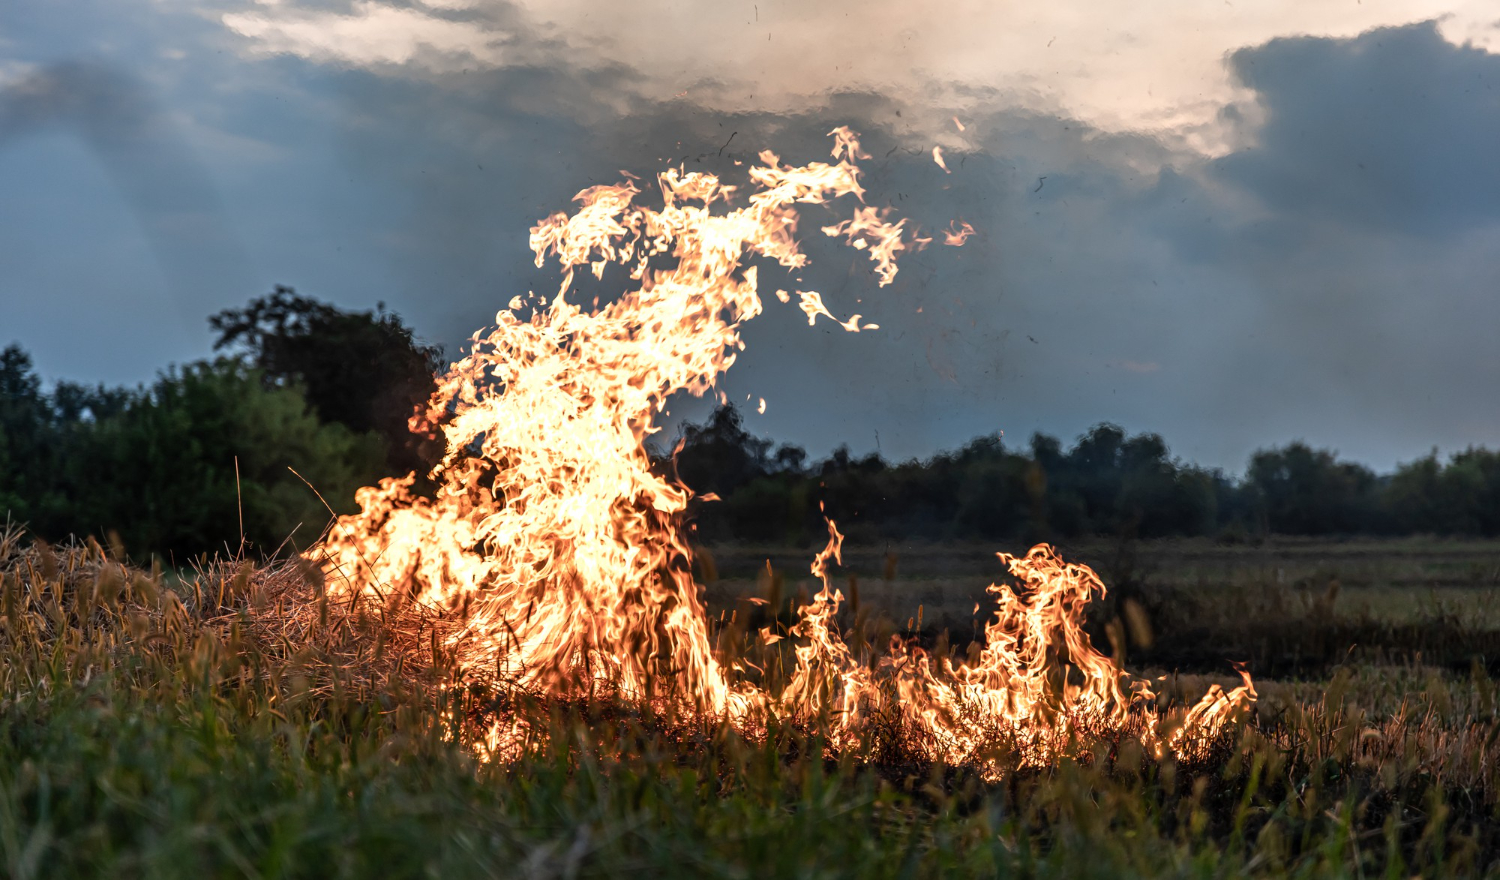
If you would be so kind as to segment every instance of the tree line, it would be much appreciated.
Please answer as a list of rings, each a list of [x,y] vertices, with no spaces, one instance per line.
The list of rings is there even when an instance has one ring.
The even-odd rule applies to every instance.
[[[182,565],[203,553],[267,554],[311,544],[334,514],[353,510],[355,490],[388,475],[425,474],[441,453],[440,441],[410,432],[407,421],[434,390],[443,352],[421,342],[396,314],[384,310],[346,311],[278,286],[272,293],[211,317],[216,357],[166,370],[151,384],[130,389],[59,382],[46,388],[25,351],[15,344],[0,352],[0,517],[50,541],[89,535],[119,544],[131,557]],[[1049,540],[1097,535],[1124,537],[1209,536],[1233,542],[1269,535],[1500,535],[1500,453],[1475,447],[1441,461],[1435,452],[1385,475],[1299,442],[1254,453],[1243,479],[1174,459],[1162,437],[1101,423],[1067,447],[1057,438],[1037,433],[1025,447],[1012,448],[994,434],[929,458],[895,463],[841,448],[814,462],[802,448],[751,436],[735,408],[726,405],[701,425],[685,425],[676,456],[662,455],[660,465],[700,495],[714,493],[720,501],[696,501],[690,515],[699,540],[808,544],[822,539],[825,511],[852,539]]]
[[[14,343],[0,352],[0,527],[8,521],[45,540],[90,536],[119,545],[134,559],[158,557],[166,564],[186,565],[203,552],[264,555],[313,543],[335,512],[352,512],[355,490],[388,474],[427,470],[437,452],[430,441],[409,433],[406,421],[434,389],[442,351],[419,342],[398,316],[384,310],[348,312],[277,286],[273,293],[210,318],[218,356],[165,371],[150,385],[128,388],[60,382],[46,390],[28,354]]]
[[[723,499],[697,504],[696,524],[700,540],[805,543],[822,540],[824,511],[854,540],[921,538],[940,540],[1050,540],[1104,535],[1127,538],[1207,536],[1228,542],[1257,540],[1271,534],[1318,536],[1425,534],[1492,537],[1500,535],[1500,452],[1474,447],[1443,460],[1434,452],[1384,475],[1301,442],[1255,452],[1243,479],[1174,459],[1162,438],[1149,432],[1132,436],[1113,424],[1098,424],[1067,448],[1055,437],[1037,433],[1024,448],[1009,448],[999,435],[979,436],[957,450],[894,464],[874,453],[858,458],[842,447],[822,461],[809,462],[803,450],[750,435],[733,407],[720,407],[705,424],[687,427],[674,465],[685,484]]]

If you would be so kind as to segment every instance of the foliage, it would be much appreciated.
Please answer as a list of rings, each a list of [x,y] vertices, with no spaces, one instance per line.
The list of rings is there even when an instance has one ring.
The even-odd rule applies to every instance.
[[[412,434],[406,421],[433,390],[442,352],[418,342],[398,316],[383,310],[349,313],[278,286],[274,293],[212,317],[218,348],[234,348],[239,355],[166,370],[149,388],[111,388],[60,382],[46,391],[27,354],[15,344],[0,352],[0,516],[28,525],[34,534],[57,540],[72,535],[116,536],[137,558],[155,554],[183,562],[207,551],[273,553],[284,541],[311,544],[329,519],[329,511],[350,512],[355,489],[392,474],[427,470],[438,451],[433,440]]]
[[[809,468],[802,450],[782,445],[774,458],[768,454],[771,442],[750,437],[731,408],[721,408],[705,427],[688,426],[678,458],[680,476],[692,489],[719,493],[725,501],[700,507],[699,528],[705,538],[803,542],[817,536],[824,510],[855,538],[991,539],[1020,537],[1039,539],[1095,534],[1150,536],[1211,533],[1237,504],[1236,489],[1223,474],[1173,462],[1164,442],[1155,434],[1128,437],[1117,426],[1101,424],[1065,452],[1057,440],[1040,434],[1032,439],[1030,454],[1009,450],[998,435],[977,438],[957,451],[892,465],[875,453],[856,458],[844,447]]]
[[[1400,532],[1429,531],[1444,534],[1480,535],[1491,536],[1500,535],[1500,452],[1471,448],[1454,456],[1446,466],[1440,463],[1435,453],[1405,465],[1392,477],[1386,492],[1386,507],[1393,529]]]
[[[133,554],[161,553],[180,558],[240,544],[240,516],[251,547],[269,553],[300,523],[305,541],[326,521],[321,502],[285,469],[294,466],[339,510],[348,510],[354,489],[390,474],[425,473],[441,451],[436,437],[412,434],[407,419],[431,392],[442,351],[419,342],[398,316],[383,309],[350,313],[278,286],[273,293],[212,317],[218,347],[239,351],[239,357],[167,371],[151,388],[88,387],[61,381],[47,391],[19,346],[0,351],[0,514],[49,537],[117,532]],[[1472,447],[1442,462],[1435,453],[1382,475],[1301,442],[1255,452],[1243,480],[1174,459],[1159,434],[1129,435],[1117,426],[1100,423],[1069,446],[1040,433],[1024,448],[1010,448],[995,434],[923,461],[887,462],[877,452],[858,457],[842,446],[822,461],[811,461],[803,449],[750,435],[734,407],[720,407],[703,425],[686,425],[671,468],[695,493],[719,496],[694,509],[699,539],[805,545],[821,539],[824,513],[836,519],[854,542],[898,539],[1055,541],[1102,535],[1121,539],[1210,535],[1229,542],[1264,540],[1267,535],[1429,534],[1500,536],[1500,452]],[[231,492],[235,461],[241,469],[238,490]]]
[[[93,434],[98,446],[96,462],[121,477],[110,486],[85,489],[91,502],[103,506],[98,522],[112,522],[128,549],[186,556],[217,545],[235,547],[240,513],[250,550],[271,553],[297,529],[303,546],[313,541],[330,515],[307,482],[348,511],[354,490],[378,474],[381,451],[376,437],[356,435],[341,425],[320,423],[295,388],[266,387],[256,371],[235,360],[222,359],[167,372],[122,414],[98,423]]]
[[[21,549],[14,533],[0,536],[0,856],[10,877],[382,877],[860,876],[1276,877],[1470,875],[1500,868],[1496,823],[1500,768],[1490,755],[1497,728],[1493,684],[1480,670],[1461,676],[1371,668],[1341,671],[1329,681],[1285,686],[1255,722],[1198,763],[1157,761],[1121,741],[1053,767],[986,783],[963,769],[826,754],[817,738],[787,728],[750,741],[710,724],[619,711],[607,705],[487,707],[436,660],[428,669],[399,669],[380,659],[381,622],[326,602],[292,565],[254,571],[247,563],[209,565],[179,584],[122,566],[97,547]],[[531,711],[548,744],[509,763],[480,764],[465,745],[472,722],[498,711]]]
[[[1339,462],[1330,450],[1314,450],[1299,441],[1278,450],[1262,450],[1251,458],[1247,481],[1255,493],[1269,530],[1281,533],[1311,535],[1370,531],[1375,525],[1373,514],[1377,509],[1375,476],[1369,469],[1356,464]]]
[[[797,472],[803,464],[805,453],[794,447],[783,446],[773,455],[771,441],[755,437],[745,430],[739,411],[730,405],[717,408],[704,425],[687,424],[684,428],[682,445],[674,460],[677,475],[701,493],[729,494],[757,478],[784,471]]]
[[[1055,540],[1101,535],[1125,539],[1209,535],[1228,541],[1283,535],[1422,534],[1500,536],[1500,453],[1473,447],[1441,463],[1435,453],[1384,476],[1301,442],[1255,452],[1243,480],[1174,459],[1164,440],[1157,434],[1130,435],[1111,423],[1097,425],[1067,448],[1056,438],[1037,433],[1025,451],[1008,448],[997,434],[976,438],[956,451],[894,464],[874,452],[859,458],[842,446],[823,461],[808,463],[804,450],[750,435],[732,406],[720,407],[704,425],[686,425],[676,460],[678,476],[697,493],[715,493],[721,500],[698,505],[696,522],[702,539],[804,544],[818,539],[825,510],[855,541],[876,539]]]
[[[294,468],[339,509],[348,510],[355,489],[379,477],[382,449],[374,435],[357,435],[341,425],[319,423],[296,386],[268,386],[255,369],[228,357],[166,371],[150,387],[128,391],[60,384],[51,394],[43,393],[24,353],[12,346],[0,370],[0,503],[13,521],[29,523],[35,533],[58,540],[71,534],[117,536],[127,551],[142,558],[155,553],[183,563],[205,551],[224,550],[269,553],[294,534],[303,545],[314,540],[330,517],[321,500],[290,468]]]
[[[245,308],[224,310],[208,319],[217,335],[215,350],[227,348],[245,353],[271,387],[298,385],[321,420],[341,424],[357,434],[374,431],[385,440],[387,468],[393,473],[427,473],[443,450],[432,440],[412,433],[408,422],[436,390],[435,375],[444,365],[441,348],[420,343],[399,316],[378,305],[375,312],[350,312],[296,293],[293,288],[279,285],[268,295],[252,300]]]

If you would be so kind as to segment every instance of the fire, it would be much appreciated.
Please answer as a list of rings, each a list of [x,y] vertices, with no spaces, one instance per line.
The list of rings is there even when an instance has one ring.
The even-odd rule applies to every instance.
[[[932,155],[935,163],[946,173],[952,173],[946,164],[941,146],[933,146]]]
[[[881,652],[843,639],[837,620],[842,594],[830,585],[829,566],[840,559],[842,536],[830,520],[828,544],[811,565],[823,585],[788,631],[796,663],[783,683],[752,675],[752,662],[716,652],[682,523],[691,492],[655,469],[645,447],[671,394],[709,394],[743,348],[740,327],[762,312],[756,257],[795,271],[808,263],[797,242],[798,206],[855,198],[851,217],[821,229],[869,255],[882,287],[896,278],[898,256],[927,242],[863,201],[856,134],[835,128],[832,161],[788,167],[767,150],[748,174],[755,188],[746,195],[710,174],[669,169],[656,177],[661,207],[645,207],[635,180],[583,190],[574,213],[554,213],[530,230],[537,266],[554,257],[566,275],[555,297],[518,299],[447,373],[426,409],[412,423],[443,434],[448,452],[430,476],[438,487],[430,499],[413,492],[414,476],[386,480],[357,494],[361,512],[341,518],[314,554],[327,568],[333,595],[394,610],[416,606],[461,622],[441,638],[469,676],[508,690],[570,698],[601,696],[712,716],[751,731],[773,715],[823,726],[835,747],[850,745],[877,719],[920,733],[938,759],[980,763],[1001,740],[1021,746],[1026,763],[1046,762],[1081,732],[1131,727],[1152,749],[1188,754],[1254,701],[1250,680],[1229,693],[1216,689],[1180,718],[1159,718],[1148,683],[1133,679],[1093,647],[1081,626],[1086,604],[1105,589],[1088,568],[1064,563],[1045,545],[1022,557],[1001,556],[1021,587],[991,586],[994,605],[982,651],[963,663],[897,640]],[[618,266],[634,284],[615,301],[587,309],[569,300],[574,272],[582,266],[599,277]],[[480,745],[490,755],[510,755],[529,735],[522,720],[499,721]],[[856,315],[840,323],[812,290],[795,293],[810,323],[823,314],[850,331],[876,329]],[[771,647],[781,636],[767,627],[757,641]]]
[[[976,232],[968,221],[954,221],[944,233],[944,245],[959,247],[963,245]]]

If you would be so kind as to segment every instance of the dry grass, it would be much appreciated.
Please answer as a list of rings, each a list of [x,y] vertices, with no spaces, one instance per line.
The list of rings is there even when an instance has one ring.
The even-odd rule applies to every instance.
[[[9,875],[491,876],[524,870],[537,876],[611,876],[643,872],[708,876],[1008,874],[1242,876],[1476,873],[1500,866],[1500,779],[1495,687],[1483,662],[1459,669],[1416,663],[1345,663],[1318,680],[1259,681],[1262,698],[1255,721],[1193,763],[1151,760],[1128,737],[1098,736],[1052,769],[1010,773],[998,784],[924,760],[920,746],[891,730],[864,754],[831,755],[807,729],[773,728],[755,742],[703,720],[664,717],[604,700],[585,705],[503,703],[465,681],[440,647],[455,620],[396,598],[352,606],[323,598],[317,580],[294,561],[260,568],[229,560],[177,577],[133,570],[96,545],[48,549],[6,532],[0,545],[0,851]],[[513,764],[480,766],[460,740],[496,712],[533,712],[545,747]],[[1166,694],[1189,697],[1207,685],[1202,676],[1182,675],[1162,682]]]
[[[1223,545],[1200,539],[1145,542],[1090,541],[1063,548],[1064,556],[1093,565],[1110,587],[1110,595],[1093,610],[1092,632],[1104,644],[1106,623],[1118,616],[1128,625],[1127,658],[1136,666],[1160,671],[1225,672],[1231,661],[1247,662],[1259,677],[1329,677],[1337,666],[1351,662],[1434,666],[1466,672],[1477,658],[1492,675],[1500,673],[1500,603],[1492,601],[1500,574],[1500,542],[1423,539],[1325,542],[1281,538],[1259,546]],[[988,602],[984,586],[1004,577],[990,547],[921,545],[852,549],[838,578],[851,610],[879,622],[880,631],[908,632],[932,646],[944,638],[960,647],[979,632]],[[814,589],[802,551],[786,548],[715,547],[711,553],[708,601],[715,614],[743,613],[746,600],[776,598],[787,604]]]

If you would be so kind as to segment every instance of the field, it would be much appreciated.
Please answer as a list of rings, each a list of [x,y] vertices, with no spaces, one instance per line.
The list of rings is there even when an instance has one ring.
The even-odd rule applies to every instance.
[[[1500,541],[1416,539],[1325,541],[1279,537],[1256,546],[1176,539],[1151,542],[1089,541],[1060,545],[1064,557],[1093,566],[1111,591],[1094,613],[1102,622],[1118,614],[1123,603],[1133,603],[1146,630],[1128,626],[1130,663],[1175,670],[1227,672],[1229,660],[1244,661],[1262,676],[1326,677],[1334,667],[1363,662],[1467,671],[1475,660],[1500,670]],[[847,549],[841,574],[844,592],[895,630],[934,639],[946,628],[955,644],[983,631],[973,606],[985,614],[985,586],[1005,576],[994,550],[1025,551],[1025,547],[914,544]],[[736,546],[710,549],[709,571],[699,568],[714,610],[733,609],[743,597],[769,595],[771,573],[788,599],[817,588],[806,566],[811,550]]]
[[[1249,662],[1261,695],[1255,717],[1193,761],[1156,760],[1124,737],[1082,743],[1055,768],[1013,770],[997,781],[923,760],[921,743],[885,743],[869,753],[829,751],[813,732],[786,725],[752,740],[701,719],[662,717],[610,703],[519,704],[461,685],[436,642],[424,663],[407,663],[377,616],[326,602],[297,567],[220,562],[177,576],[131,570],[96,545],[54,550],[0,537],[0,853],[7,876],[526,876],[893,877],[924,876],[1448,876],[1500,870],[1500,774],[1496,768],[1495,664],[1500,661],[1500,544],[1465,541],[1088,544],[1062,548],[1068,556],[1096,565],[1113,591],[1094,611],[1095,641],[1113,645],[1133,671],[1161,679],[1162,700],[1197,697],[1210,681],[1231,681],[1230,659]],[[972,606],[1001,571],[987,547],[851,548],[838,575],[862,607],[846,609],[847,626],[907,633],[940,650],[962,651],[975,632]],[[716,546],[698,562],[715,621],[776,614],[811,587],[807,550]],[[464,741],[474,722],[518,712],[550,730],[547,747],[511,762],[480,763]]]

